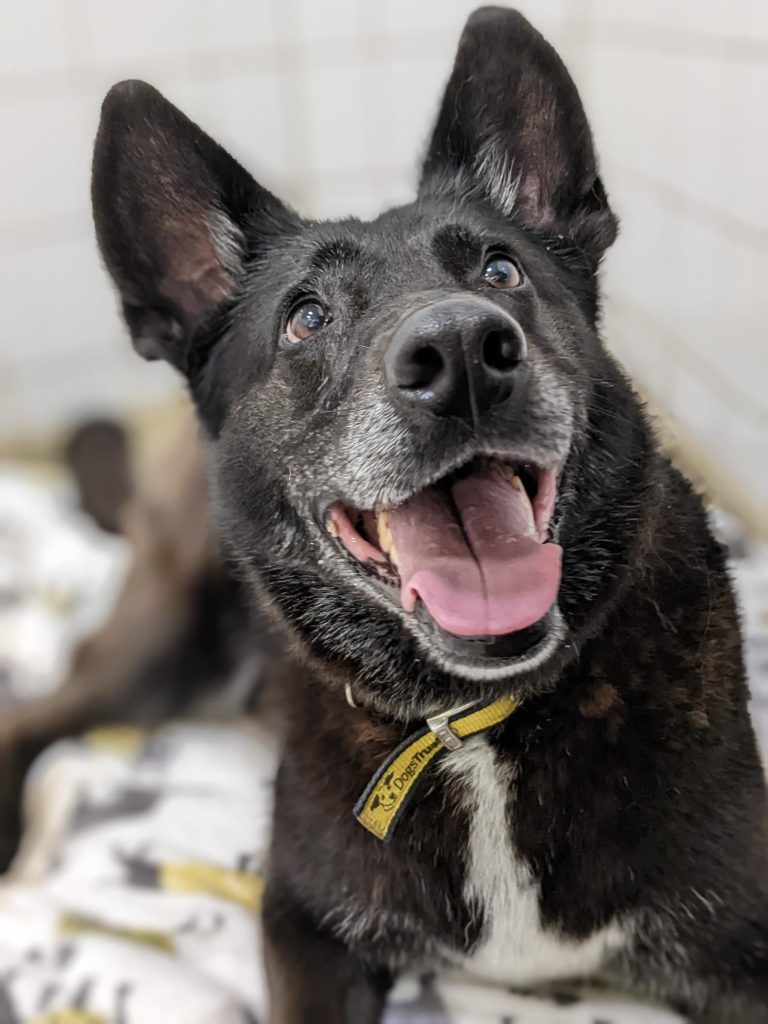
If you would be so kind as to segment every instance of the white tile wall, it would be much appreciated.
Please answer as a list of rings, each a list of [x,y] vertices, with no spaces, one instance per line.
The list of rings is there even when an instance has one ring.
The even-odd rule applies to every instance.
[[[28,4],[21,2],[8,2],[0,6],[0,67],[4,75],[27,75],[66,71],[72,66],[72,54],[66,43],[67,39],[65,26],[66,12],[60,0],[33,0]]]
[[[390,69],[391,81],[391,96],[393,131],[392,138],[393,149],[407,165],[413,167],[414,179],[418,170],[418,161],[428,143],[439,96],[450,73],[450,55],[441,52],[429,57],[421,58],[417,51],[406,57],[393,59]]]
[[[736,0],[732,2],[718,2],[714,0],[628,0],[591,0],[592,16],[599,22],[622,22],[633,27],[666,29],[691,35],[712,36],[717,38],[768,37],[768,19],[765,6],[758,0]]]
[[[129,3],[104,2],[104,0],[84,0],[86,37],[94,61],[102,66],[113,66],[132,61],[140,61],[150,58],[161,59],[177,57],[186,58],[197,49],[208,49],[206,37],[196,31],[203,26],[190,12],[198,5],[189,5],[186,0],[133,0]]]
[[[285,114],[285,104],[282,97],[285,79],[278,71],[265,70],[257,74],[234,71],[221,78],[197,87],[201,95],[201,104],[206,103],[206,114],[198,116],[222,144],[246,166],[258,169],[259,180],[266,186],[280,192],[282,182],[293,177],[295,164],[301,157],[301,138],[293,139]],[[178,106],[184,101],[179,98]]]
[[[218,0],[15,0],[0,5],[0,302],[0,435],[48,428],[86,411],[141,402],[175,386],[172,374],[131,357],[114,310],[114,301],[95,256],[88,207],[88,167],[101,97],[112,82],[132,75],[150,80],[233,151],[265,183],[311,215],[373,214],[387,204],[407,199],[462,22],[475,4],[470,0]],[[768,190],[764,184],[768,155],[768,3],[761,0],[526,0],[517,5],[560,47],[583,92],[603,158],[604,175],[625,227],[606,268],[606,325],[610,342],[645,389],[742,484],[768,503],[766,435],[768,431]]]
[[[289,24],[284,12],[291,4],[287,1],[283,9],[279,3],[273,3],[263,0],[219,0],[215,3],[210,3],[205,0],[187,0],[186,9],[193,12],[197,19],[198,30],[203,34],[198,41],[199,47],[219,53],[226,58],[227,54],[256,47],[271,50],[277,42],[289,39]],[[105,5],[111,8],[113,0]],[[104,0],[94,0],[102,4]]]
[[[22,228],[27,223],[43,224],[48,221],[87,215],[90,201],[89,192],[90,154],[83,143],[93,130],[93,107],[83,95],[67,92],[48,96],[18,96],[0,103],[0,138],[4,140],[0,162],[0,206],[3,226],[17,224]]]

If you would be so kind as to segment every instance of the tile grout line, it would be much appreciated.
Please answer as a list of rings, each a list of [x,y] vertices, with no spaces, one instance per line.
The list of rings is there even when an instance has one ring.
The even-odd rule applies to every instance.
[[[619,174],[636,186],[653,195],[667,207],[700,224],[704,221],[711,227],[715,227],[721,235],[739,244],[754,250],[763,255],[768,249],[768,228],[753,225],[737,216],[679,189],[660,178],[632,167],[614,158],[609,158],[604,161],[606,166],[615,168]]]
[[[672,348],[685,364],[688,371],[704,382],[707,390],[718,396],[720,402],[736,414],[738,419],[754,423],[762,431],[768,426],[768,406],[763,406],[737,383],[724,376],[722,371],[690,346],[684,339],[659,323],[627,295],[614,292],[606,300],[606,308],[616,310],[622,318],[632,320],[638,325],[648,329],[648,336],[668,348]]]

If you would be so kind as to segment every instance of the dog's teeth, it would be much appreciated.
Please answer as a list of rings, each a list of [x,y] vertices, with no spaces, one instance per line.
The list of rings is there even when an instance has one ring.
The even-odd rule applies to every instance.
[[[521,485],[521,481],[513,467],[502,463],[499,467],[498,467],[502,475],[512,486],[517,487]]]
[[[377,535],[380,549],[386,554],[389,554],[393,543],[388,514],[386,511],[382,511],[377,518]]]
[[[531,501],[527,491],[521,479],[517,474],[511,477],[507,477],[511,486],[519,493],[522,499],[528,520],[528,524],[531,530],[535,532],[535,515]]]
[[[333,537],[338,537],[339,532],[336,523],[332,520],[328,520],[326,524],[326,529],[329,534]]]
[[[377,518],[377,536],[380,549],[385,553],[396,566],[398,563],[397,553],[394,544],[390,526],[388,512],[382,511]]]
[[[513,475],[510,480],[510,483],[512,487],[522,493],[526,493],[525,488],[520,477],[516,475]]]

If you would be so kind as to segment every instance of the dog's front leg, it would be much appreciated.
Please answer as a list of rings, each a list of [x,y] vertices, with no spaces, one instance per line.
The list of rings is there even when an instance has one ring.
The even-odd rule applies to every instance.
[[[719,1001],[716,1007],[702,1015],[692,1017],[694,1024],[768,1024],[768,994],[748,998],[746,999],[728,997],[725,1002]]]
[[[626,958],[617,973],[610,972],[604,980],[643,995],[659,997],[683,1014],[693,1024],[768,1024],[768,895],[755,891],[745,883],[740,901],[732,893],[716,896],[718,914],[700,915],[698,921],[686,922],[686,931],[681,934],[673,917],[660,918],[653,931],[645,934],[638,932],[639,944]]]
[[[263,916],[264,950],[270,1001],[269,1024],[378,1024],[392,979],[388,972],[370,968],[333,937],[322,933],[290,896],[268,884],[265,895]]]
[[[766,928],[766,940],[762,940],[760,947],[745,951],[744,963],[733,977],[709,979],[711,988],[704,1010],[690,1014],[695,1024],[768,1024],[768,967],[765,963],[765,951],[768,947],[768,928]]]

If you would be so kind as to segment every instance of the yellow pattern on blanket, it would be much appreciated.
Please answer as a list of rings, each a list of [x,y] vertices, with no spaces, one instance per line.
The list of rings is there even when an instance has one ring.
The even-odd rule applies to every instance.
[[[101,1015],[95,1014],[75,1008],[66,1008],[55,1012],[36,1017],[29,1021],[29,1024],[111,1024],[108,1020]]]
[[[72,914],[63,914],[59,921],[58,929],[60,934],[73,936],[77,935],[92,934],[103,935],[158,949],[170,953],[175,952],[175,945],[173,936],[167,932],[116,926],[88,917]]]
[[[160,887],[167,892],[188,893],[202,893],[237,903],[249,910],[257,911],[260,906],[264,880],[258,875],[246,872],[232,870],[200,862],[188,863],[166,863],[160,867]]]

